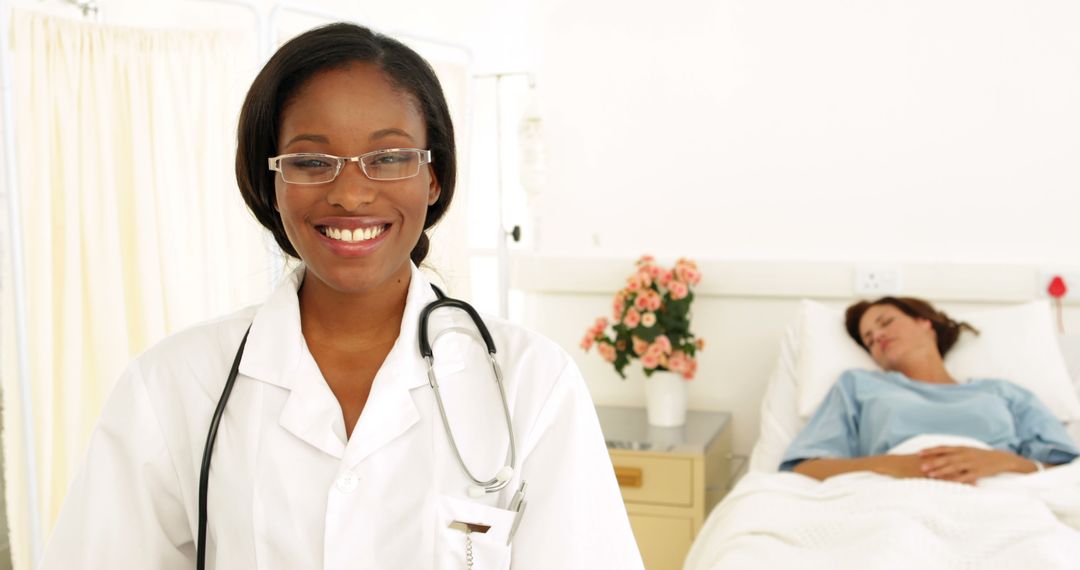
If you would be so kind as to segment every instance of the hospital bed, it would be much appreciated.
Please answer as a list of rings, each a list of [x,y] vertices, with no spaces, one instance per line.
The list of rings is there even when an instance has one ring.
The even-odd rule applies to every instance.
[[[782,455],[842,371],[849,368],[876,368],[868,356],[850,340],[842,324],[842,312],[811,301],[803,301],[798,319],[783,333],[777,365],[767,384],[761,410],[760,434],[751,454],[748,473],[710,514],[687,556],[685,570],[760,568],[824,568],[923,568],[1080,568],[1080,461],[1029,475],[1006,474],[981,480],[975,487],[925,479],[896,479],[870,473],[850,473],[819,482],[797,474],[776,472]],[[946,358],[946,366],[958,378],[991,377],[1008,379],[1033,391],[1066,426],[1075,441],[1080,441],[1080,336],[1058,336],[1048,303],[1041,302],[956,315],[981,329],[980,337],[965,334]],[[924,446],[943,444],[930,434],[924,438]]]

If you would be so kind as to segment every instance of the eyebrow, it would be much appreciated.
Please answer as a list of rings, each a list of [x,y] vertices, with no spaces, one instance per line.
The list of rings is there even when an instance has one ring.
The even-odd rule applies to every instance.
[[[284,146],[287,147],[298,141],[308,141],[325,144],[329,144],[329,140],[325,135],[311,134],[300,134],[289,140]]]
[[[408,133],[403,130],[395,128],[385,128],[377,131],[371,135],[370,140],[374,141],[378,139],[396,135],[405,137],[412,141],[416,140]]]
[[[410,134],[403,130],[395,128],[388,128],[375,131],[368,139],[373,141],[390,136],[402,136],[407,138],[411,141],[416,141]],[[289,140],[284,146],[287,147],[298,141],[307,141],[324,144],[329,144],[329,140],[326,136],[318,134],[300,134]]]

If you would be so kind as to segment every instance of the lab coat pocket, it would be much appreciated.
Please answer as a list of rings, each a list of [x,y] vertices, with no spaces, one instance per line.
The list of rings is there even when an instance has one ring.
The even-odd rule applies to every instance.
[[[472,570],[500,570],[509,568],[511,547],[506,542],[514,520],[514,512],[448,496],[442,496],[439,506],[435,532],[435,567],[441,569],[467,569],[467,542],[471,542]],[[466,533],[461,527],[471,525],[476,531]]]

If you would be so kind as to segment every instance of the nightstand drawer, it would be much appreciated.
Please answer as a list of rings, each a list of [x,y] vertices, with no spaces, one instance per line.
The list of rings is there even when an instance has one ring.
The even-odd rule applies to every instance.
[[[689,506],[693,503],[692,494],[693,460],[686,458],[673,457],[665,458],[643,456],[639,454],[624,454],[612,451],[611,456],[624,501],[628,502],[678,506]]]
[[[645,568],[649,570],[679,570],[683,567],[684,559],[690,548],[694,536],[692,520],[688,518],[681,518],[645,515],[631,514],[629,520],[643,559]]]

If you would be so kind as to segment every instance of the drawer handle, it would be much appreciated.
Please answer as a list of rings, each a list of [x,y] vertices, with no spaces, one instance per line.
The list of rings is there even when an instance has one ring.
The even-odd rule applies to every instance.
[[[641,487],[643,483],[643,476],[641,468],[623,467],[616,466],[615,469],[616,478],[620,487]]]

